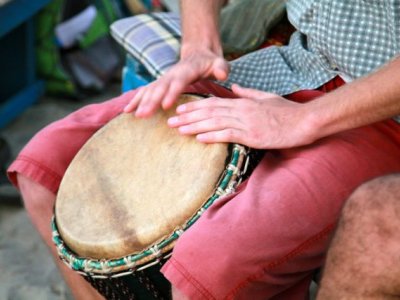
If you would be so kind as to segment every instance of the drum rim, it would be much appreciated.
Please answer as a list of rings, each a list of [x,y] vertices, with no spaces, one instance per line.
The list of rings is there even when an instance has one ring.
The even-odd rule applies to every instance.
[[[81,257],[74,253],[64,242],[61,237],[56,224],[55,216],[54,214],[51,222],[52,230],[52,238],[58,252],[59,257],[67,266],[83,275],[88,275],[99,278],[118,277],[142,270],[158,263],[163,259],[167,258],[179,236],[194,224],[204,212],[208,208],[216,201],[222,197],[233,193],[241,182],[242,176],[246,173],[247,167],[249,161],[248,150],[245,146],[238,144],[232,144],[233,146],[231,157],[229,162],[222,173],[213,194],[203,204],[181,227],[176,229],[169,235],[153,245],[139,252],[112,259],[94,259],[85,257]]]

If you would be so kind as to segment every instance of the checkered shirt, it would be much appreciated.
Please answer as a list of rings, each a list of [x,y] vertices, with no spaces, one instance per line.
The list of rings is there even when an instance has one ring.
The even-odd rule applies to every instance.
[[[248,87],[272,92],[283,95],[300,90],[317,88],[336,76],[341,75],[344,79],[351,80],[370,73],[396,56],[400,51],[400,0],[288,0],[287,5],[288,18],[297,30],[292,36],[288,45],[283,47],[271,47],[254,52],[236,60],[231,64],[232,70],[228,80],[229,84],[236,82]],[[400,115],[396,119],[400,124]]]
[[[227,81],[221,84],[229,87],[233,83],[238,83],[244,86],[284,95],[300,90],[317,88],[338,75],[342,76],[347,81],[363,76],[373,71],[395,57],[400,51],[400,0],[287,0],[288,18],[297,30],[292,36],[287,46],[279,47],[273,46],[253,52],[231,62],[231,72]],[[130,21],[121,20],[111,28],[113,35],[131,54],[145,65],[153,76],[158,77],[177,60],[179,48],[179,38],[180,34],[179,17],[159,14],[151,18],[147,16],[136,16]],[[140,35],[136,34],[139,29],[142,31]],[[154,36],[150,39],[149,31]],[[134,18],[137,23],[132,23]],[[400,122],[400,116],[396,119]]]
[[[348,79],[354,79],[369,73],[394,57],[400,50],[400,0],[288,0],[287,5],[288,18],[297,30],[292,36],[288,45],[283,47],[272,47],[254,52],[239,59],[232,63],[232,74],[228,81],[241,83],[246,86],[277,93],[281,95],[304,89],[315,89],[339,74]]]

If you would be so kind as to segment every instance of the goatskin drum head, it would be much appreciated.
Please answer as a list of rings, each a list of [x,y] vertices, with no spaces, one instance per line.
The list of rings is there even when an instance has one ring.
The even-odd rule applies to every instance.
[[[181,136],[178,131],[167,126],[167,119],[175,114],[175,107],[167,112],[161,110],[152,117],[147,119],[136,118],[131,114],[122,113],[93,135],[77,154],[64,175],[56,200],[55,213],[56,221],[60,234],[67,246],[79,256],[100,259],[112,259],[140,252],[154,244],[178,228],[197,211],[213,192],[225,165],[228,154],[228,146],[224,144],[202,144],[192,136]],[[199,100],[200,96],[182,95],[179,103]]]

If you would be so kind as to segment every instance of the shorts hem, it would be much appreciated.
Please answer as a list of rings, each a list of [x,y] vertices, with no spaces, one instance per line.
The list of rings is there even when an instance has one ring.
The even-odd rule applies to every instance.
[[[24,155],[19,155],[15,160],[9,167],[7,170],[7,175],[11,183],[17,188],[19,188],[18,184],[17,175],[18,173],[27,177],[39,184],[43,186],[55,194],[57,193],[62,176],[58,174],[49,168],[42,165],[38,162]]]
[[[212,300],[217,299],[206,289],[192,276],[186,270],[178,261],[171,257],[168,262],[164,265],[161,271],[164,275],[171,283],[173,286],[177,287],[180,291],[191,299],[207,299]]]

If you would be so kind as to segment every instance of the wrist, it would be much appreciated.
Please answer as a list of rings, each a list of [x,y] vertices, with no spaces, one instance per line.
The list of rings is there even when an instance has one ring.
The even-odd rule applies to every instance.
[[[310,140],[315,141],[319,139],[347,129],[343,120],[345,116],[343,112],[339,109],[344,106],[338,105],[338,97],[337,93],[331,92],[304,104],[303,108],[306,112],[304,114],[304,122],[303,126],[308,133]]]
[[[182,40],[182,44],[193,44],[200,45],[206,44],[211,49],[218,48],[220,47],[219,34],[219,18],[221,9],[225,0],[203,0],[198,2],[181,0],[181,20]]]
[[[182,44],[180,51],[180,55],[182,59],[183,58],[196,54],[203,52],[210,53],[214,54],[218,56],[223,56],[223,52],[222,47],[219,41],[220,40],[214,41],[212,39],[208,39],[204,39],[184,40]]]
[[[299,130],[305,145],[310,144],[328,135],[326,128],[326,121],[323,114],[319,113],[314,102],[312,101],[301,105],[300,112],[300,120],[298,128]]]

